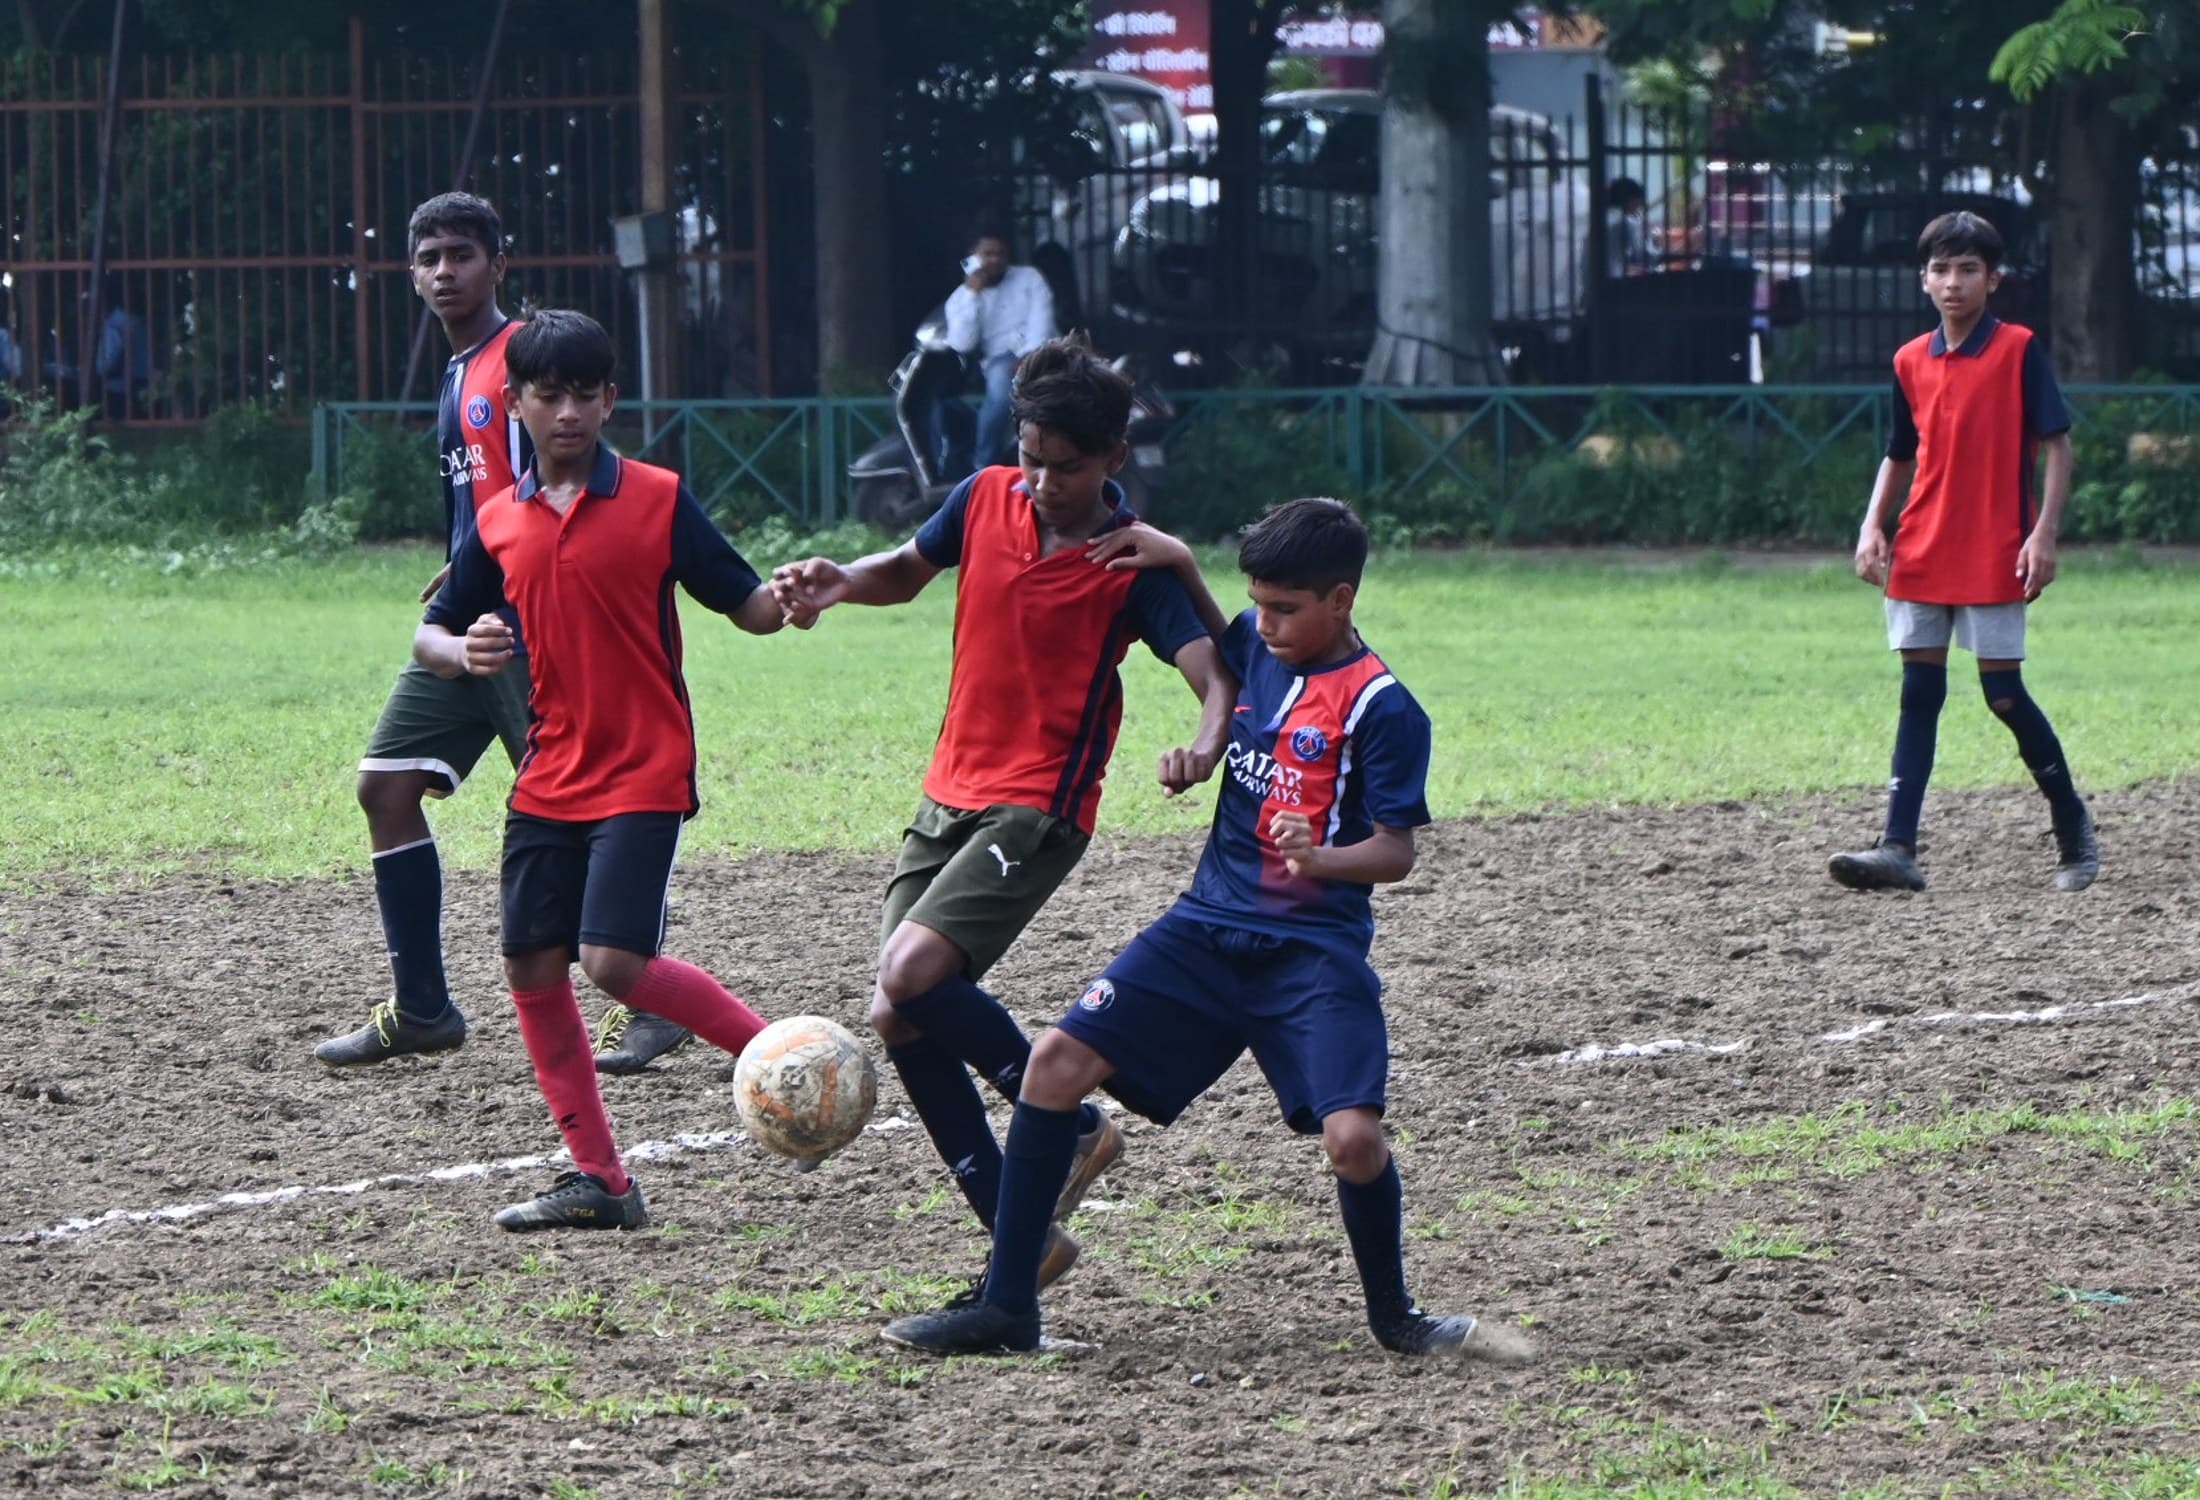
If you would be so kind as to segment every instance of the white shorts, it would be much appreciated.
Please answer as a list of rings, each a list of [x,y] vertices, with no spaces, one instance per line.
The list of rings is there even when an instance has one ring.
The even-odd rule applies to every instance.
[[[2021,660],[2025,657],[2026,604],[2021,602],[1976,606],[1955,606],[1909,602],[1888,597],[1884,602],[1890,650],[1941,649],[1953,644],[1984,660]]]

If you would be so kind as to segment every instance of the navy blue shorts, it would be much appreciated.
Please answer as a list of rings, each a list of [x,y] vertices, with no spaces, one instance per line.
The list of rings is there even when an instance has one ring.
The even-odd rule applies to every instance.
[[[513,811],[507,814],[501,866],[502,950],[507,957],[560,948],[576,959],[582,943],[656,956],[662,943],[669,883],[684,819],[676,812],[627,814],[592,822],[556,822]]]
[[[1325,1116],[1350,1107],[1384,1108],[1389,1053],[1378,978],[1363,956],[1316,943],[1210,924],[1170,912],[1148,927],[1115,959],[1058,1024],[1061,1029],[1105,1058],[1117,1071],[1103,1086],[1127,1107],[1160,1125],[1171,1123],[1249,1048],[1277,1096],[1286,1123],[1298,1133],[1317,1134]]]

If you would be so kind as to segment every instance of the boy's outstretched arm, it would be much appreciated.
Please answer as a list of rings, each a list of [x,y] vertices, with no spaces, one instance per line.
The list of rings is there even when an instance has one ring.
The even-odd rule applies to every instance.
[[[1087,543],[1088,560],[1111,571],[1157,569],[1172,569],[1186,588],[1201,623],[1211,636],[1220,640],[1230,622],[1209,588],[1190,548],[1183,540],[1140,521],[1102,533]]]
[[[941,570],[924,558],[913,539],[890,551],[872,554],[844,565],[819,556],[775,568],[768,587],[788,623],[808,627],[824,610],[841,603],[889,606],[912,601]]]
[[[769,584],[760,582],[741,605],[730,616],[739,629],[747,633],[761,636],[776,633],[789,622]]]
[[[1369,838],[1347,846],[1316,845],[1311,822],[1305,814],[1279,811],[1271,818],[1268,831],[1293,877],[1367,884],[1389,883],[1405,879],[1415,865],[1416,853],[1414,830],[1375,823]]]
[[[1232,718],[1240,684],[1223,661],[1214,639],[1203,637],[1188,641],[1172,661],[1202,702],[1201,718],[1197,735],[1189,746],[1166,750],[1160,758],[1158,775],[1166,796],[1174,796],[1210,778],[1228,745]]]

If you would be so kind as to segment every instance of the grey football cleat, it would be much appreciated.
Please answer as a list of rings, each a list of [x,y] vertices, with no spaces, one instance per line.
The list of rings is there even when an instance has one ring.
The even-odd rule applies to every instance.
[[[324,1064],[339,1068],[371,1065],[399,1055],[437,1053],[457,1049],[464,1041],[467,1028],[464,1016],[455,1003],[449,1003],[443,1015],[430,1022],[408,1017],[398,1010],[394,1001],[384,1001],[374,1007],[364,1027],[318,1044],[313,1055]]]
[[[632,1180],[625,1194],[612,1194],[606,1183],[595,1175],[574,1170],[559,1174],[550,1190],[537,1198],[505,1208],[494,1215],[497,1226],[510,1232],[528,1232],[558,1228],[609,1229],[625,1230],[645,1227],[649,1218],[638,1180]]]
[[[2100,855],[2096,827],[2088,809],[2081,804],[2075,819],[2066,824],[2064,818],[2056,818],[2055,834],[2060,860],[2054,878],[2055,889],[2064,892],[2083,891],[2098,878],[2100,864]]]
[[[615,1004],[598,1028],[594,1062],[597,1073],[619,1075],[637,1073],[658,1058],[680,1048],[693,1039],[692,1031],[666,1019]]]
[[[1415,1310],[1399,1323],[1373,1329],[1385,1348],[1400,1354],[1455,1357],[1506,1366],[1521,1366],[1532,1362],[1535,1352],[1532,1344],[1520,1333],[1468,1315],[1432,1316]]]
[[[1869,849],[1853,853],[1836,854],[1828,860],[1829,875],[1840,885],[1858,890],[1903,889],[1922,892],[1927,886],[1926,877],[1909,846],[1881,841]]]

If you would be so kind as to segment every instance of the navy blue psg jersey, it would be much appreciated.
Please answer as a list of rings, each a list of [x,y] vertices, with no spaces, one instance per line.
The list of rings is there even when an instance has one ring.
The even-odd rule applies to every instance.
[[[476,528],[476,507],[514,486],[533,461],[532,445],[516,414],[507,409],[505,347],[522,322],[508,319],[482,343],[449,359],[439,397],[438,430],[441,475],[446,509],[447,559],[455,559]]]
[[[1250,609],[1233,621],[1222,640],[1223,656],[1241,682],[1213,823],[1192,887],[1178,902],[1184,916],[1230,926],[1348,945],[1364,956],[1372,941],[1371,885],[1292,877],[1267,828],[1277,812],[1296,812],[1309,818],[1317,845],[1348,846],[1370,837],[1375,824],[1411,829],[1430,822],[1424,793],[1432,730],[1423,710],[1374,653],[1364,647],[1339,662],[1300,670],[1277,661],[1260,641]]]

